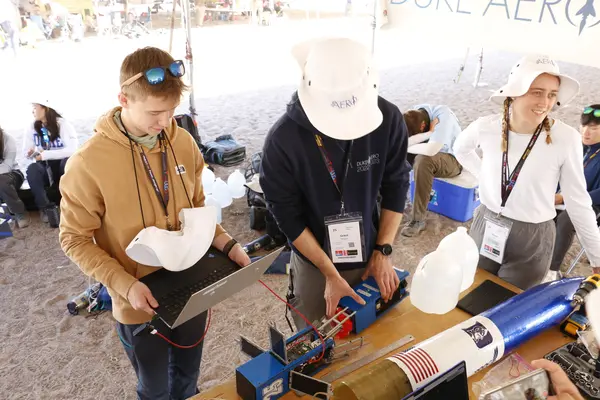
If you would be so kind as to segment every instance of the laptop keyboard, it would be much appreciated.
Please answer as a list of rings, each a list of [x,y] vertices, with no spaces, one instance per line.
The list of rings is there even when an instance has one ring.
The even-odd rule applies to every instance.
[[[181,312],[191,296],[195,293],[213,284],[237,271],[238,269],[235,265],[225,264],[214,270],[202,280],[194,283],[187,286],[175,289],[158,299],[161,308],[169,314],[168,319],[174,322]]]

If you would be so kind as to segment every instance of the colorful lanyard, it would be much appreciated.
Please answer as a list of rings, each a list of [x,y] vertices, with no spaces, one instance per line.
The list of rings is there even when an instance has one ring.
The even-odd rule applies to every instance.
[[[589,152],[591,149],[589,150],[584,158],[584,168],[586,168],[589,163],[590,163],[592,159],[596,157],[600,151],[600,148],[599,148],[592,154],[588,156]]]
[[[166,146],[163,134],[160,134],[159,141],[161,147],[163,182],[163,189],[164,195],[162,194],[159,186],[146,155],[138,143],[137,146],[149,179],[159,200],[163,207],[167,222],[167,229],[171,231],[171,225],[169,219],[168,207],[169,197],[169,181],[167,161]]]
[[[348,150],[345,166],[342,190],[338,183],[337,175],[334,168],[332,163],[327,155],[321,135],[315,134],[315,139],[323,160],[328,170],[332,180],[337,190],[340,195],[341,201],[341,214],[344,215],[345,213],[345,207],[343,193],[345,186],[346,180],[351,162],[351,156],[353,145],[353,141],[352,141]]]
[[[521,170],[524,164],[535,144],[542,130],[542,124],[540,124],[530,140],[528,145],[515,168],[509,177],[508,170],[508,135],[506,139],[507,150],[503,151],[502,164],[502,173],[501,194],[502,198],[501,209],[504,208],[508,198],[512,192],[518,178]]]

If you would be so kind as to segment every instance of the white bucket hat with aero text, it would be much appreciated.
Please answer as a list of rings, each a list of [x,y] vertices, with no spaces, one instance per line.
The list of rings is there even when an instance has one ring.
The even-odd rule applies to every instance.
[[[298,98],[311,124],[321,133],[332,138],[342,140],[351,140],[360,138],[376,130],[382,124],[383,116],[378,106],[379,86],[379,76],[368,48],[360,43],[347,38],[327,38],[307,41],[295,46],[292,52],[302,71],[302,77],[298,91]]]
[[[529,55],[520,59],[512,68],[507,83],[493,93],[490,99],[498,104],[503,104],[504,100],[508,97],[512,98],[521,96],[527,93],[533,81],[540,75],[545,73],[556,76],[560,79],[560,86],[555,107],[563,107],[573,100],[579,92],[580,86],[578,81],[566,75],[560,73],[558,65],[555,61],[547,56],[541,55]]]

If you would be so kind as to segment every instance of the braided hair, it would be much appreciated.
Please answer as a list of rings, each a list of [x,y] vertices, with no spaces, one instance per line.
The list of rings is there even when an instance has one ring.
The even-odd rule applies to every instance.
[[[502,132],[502,142],[501,146],[503,152],[508,150],[508,133],[510,129],[510,107],[513,101],[512,99],[507,97],[504,102],[503,107]],[[551,133],[551,127],[550,118],[546,117],[542,122],[542,126],[546,133],[546,144],[552,144]]]

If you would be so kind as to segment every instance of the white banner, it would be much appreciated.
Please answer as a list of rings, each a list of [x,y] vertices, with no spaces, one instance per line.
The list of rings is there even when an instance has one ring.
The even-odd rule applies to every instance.
[[[600,0],[390,0],[382,14],[387,14],[388,20],[384,29],[397,30],[404,40],[412,42],[421,39],[443,43],[476,47],[489,47],[516,52],[548,55],[558,60],[591,66],[600,67]]]

